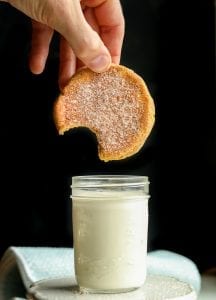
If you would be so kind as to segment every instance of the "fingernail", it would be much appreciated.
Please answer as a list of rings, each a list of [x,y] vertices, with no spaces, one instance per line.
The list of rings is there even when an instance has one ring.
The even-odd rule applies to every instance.
[[[89,65],[89,68],[96,72],[102,72],[106,70],[109,66],[111,62],[109,56],[107,55],[101,55],[95,58],[91,61],[90,60],[88,67]]]

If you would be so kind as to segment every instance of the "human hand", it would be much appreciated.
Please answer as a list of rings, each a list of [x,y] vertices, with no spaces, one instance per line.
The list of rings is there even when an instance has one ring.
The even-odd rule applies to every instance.
[[[120,61],[121,51],[124,35],[124,18],[119,0],[30,0],[0,0],[8,3],[24,13],[32,19],[32,45],[30,53],[29,65],[31,70],[35,74],[39,74],[43,72],[49,51],[49,47],[54,31],[61,33],[60,46],[59,84],[61,89],[80,66],[85,65],[96,72],[102,72],[109,68],[111,62],[118,64]]]

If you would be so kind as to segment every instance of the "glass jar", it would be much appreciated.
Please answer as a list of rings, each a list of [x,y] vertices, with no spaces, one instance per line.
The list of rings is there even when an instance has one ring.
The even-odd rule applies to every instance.
[[[81,290],[94,293],[114,293],[130,291],[139,287],[145,282],[146,274],[147,241],[148,225],[148,212],[149,184],[148,177],[143,176],[123,175],[100,175],[98,176],[76,176],[72,178],[73,227],[75,266],[75,273],[77,282]]]

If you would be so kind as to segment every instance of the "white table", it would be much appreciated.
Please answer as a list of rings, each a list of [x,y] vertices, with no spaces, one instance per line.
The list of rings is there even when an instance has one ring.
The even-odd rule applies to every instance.
[[[131,292],[126,293],[114,294],[80,294],[79,290],[73,281],[73,278],[65,278],[41,282],[31,289],[32,295],[34,295],[34,299],[59,300],[126,300],[163,300],[167,299],[174,300],[196,300],[197,298],[195,291],[186,283],[180,281],[174,278],[166,276],[151,275],[147,277],[146,283],[142,287]]]

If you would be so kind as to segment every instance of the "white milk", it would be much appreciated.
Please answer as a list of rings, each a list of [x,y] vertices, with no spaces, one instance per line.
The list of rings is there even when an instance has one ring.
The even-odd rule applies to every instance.
[[[91,291],[111,292],[126,291],[139,287],[144,283],[146,276],[147,235],[148,225],[148,196],[137,193],[122,191],[118,193],[111,191],[110,192],[94,194],[90,193],[90,197],[80,198],[73,197],[73,228],[75,256],[75,268],[76,278],[79,286]]]

